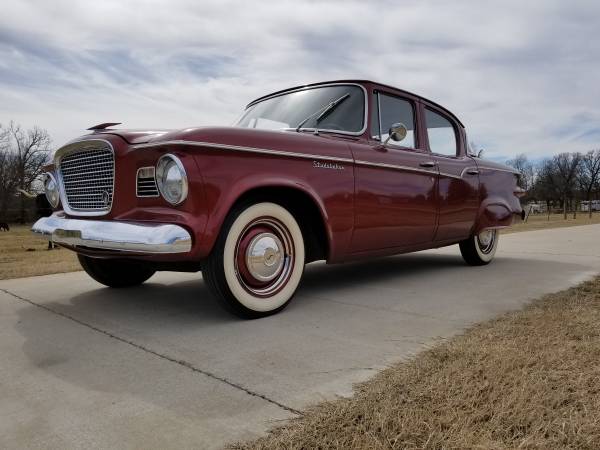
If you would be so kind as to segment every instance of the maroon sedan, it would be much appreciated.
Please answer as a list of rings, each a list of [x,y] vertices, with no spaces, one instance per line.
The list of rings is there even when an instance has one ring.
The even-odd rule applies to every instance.
[[[109,128],[115,124],[100,124],[90,133],[60,148],[45,176],[46,195],[56,212],[33,225],[33,231],[77,252],[83,269],[95,280],[110,287],[126,287],[141,284],[159,270],[201,272],[213,293],[228,310],[247,319],[277,313],[289,303],[301,280],[305,264],[321,259],[334,264],[362,258],[403,253],[457,244],[466,262],[472,266],[490,263],[498,245],[498,229],[506,227],[522,214],[516,173],[512,168],[479,158],[470,152],[463,125],[452,113],[434,102],[392,87],[367,81],[354,80],[321,83],[280,91],[251,102],[235,126],[155,131],[134,131]]]

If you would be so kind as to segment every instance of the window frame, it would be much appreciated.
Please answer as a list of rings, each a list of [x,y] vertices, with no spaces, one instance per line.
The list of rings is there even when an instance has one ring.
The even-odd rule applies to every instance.
[[[456,159],[462,157],[462,152],[460,134],[454,119],[439,109],[424,103],[423,108],[422,121],[423,119],[423,130],[427,144],[426,146],[428,151],[433,155],[437,156]],[[452,127],[454,132],[456,150],[454,155],[450,155],[434,152],[431,148],[429,140],[429,131],[427,119],[427,112],[428,110],[442,117],[448,121]]]
[[[406,96],[399,95],[378,89],[374,89],[372,95],[376,100],[375,104],[376,108],[376,111],[371,111],[371,122],[369,125],[369,138],[383,144],[382,133],[383,135],[381,113],[380,96],[384,95],[391,98],[407,102],[411,106],[413,114],[413,123],[414,147],[408,147],[394,141],[390,148],[413,151],[424,151],[424,149],[420,147],[421,143],[419,128],[419,121],[418,104],[416,100]],[[377,135],[373,135],[373,115],[375,112],[377,119]]]

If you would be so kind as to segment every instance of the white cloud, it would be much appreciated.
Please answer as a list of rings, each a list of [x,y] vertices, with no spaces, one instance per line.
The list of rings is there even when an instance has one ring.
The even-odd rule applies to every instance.
[[[392,1],[353,2],[271,1],[256,2],[206,1],[52,1],[15,1],[4,6],[0,22],[0,123],[13,119],[27,126],[37,124],[49,130],[58,146],[94,123],[119,120],[129,127],[168,128],[232,123],[247,102],[258,96],[293,85],[329,79],[358,77],[378,80],[425,96],[453,110],[467,126],[471,138],[487,148],[487,156],[502,158],[522,152],[538,157],[561,151],[585,150],[598,145],[600,122],[600,93],[596,78],[600,70],[600,39],[595,39],[600,9],[595,2],[523,1],[486,2]]]

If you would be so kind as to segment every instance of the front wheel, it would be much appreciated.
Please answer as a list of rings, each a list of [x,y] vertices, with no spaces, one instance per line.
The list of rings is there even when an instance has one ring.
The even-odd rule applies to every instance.
[[[461,253],[466,263],[474,266],[490,264],[496,252],[499,238],[498,230],[494,229],[486,230],[459,243]]]
[[[135,286],[141,284],[150,278],[156,272],[140,261],[117,259],[110,259],[92,258],[79,254],[78,258],[82,267],[89,276],[98,282],[112,288],[121,288]]]
[[[203,275],[213,293],[227,310],[243,318],[249,319],[267,316],[279,312],[290,302],[298,286],[304,270],[305,254],[303,235],[297,221],[290,212],[278,204],[267,202],[245,204],[235,207],[226,219],[219,237],[203,271]]]

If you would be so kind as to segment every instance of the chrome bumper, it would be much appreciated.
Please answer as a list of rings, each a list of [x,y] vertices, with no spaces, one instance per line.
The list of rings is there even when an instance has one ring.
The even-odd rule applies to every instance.
[[[169,224],[153,224],[126,222],[71,219],[54,216],[40,218],[32,227],[32,232],[40,235],[57,244],[94,249],[153,254],[168,254],[189,252],[192,247],[192,239],[189,233],[183,228],[177,225]]]

